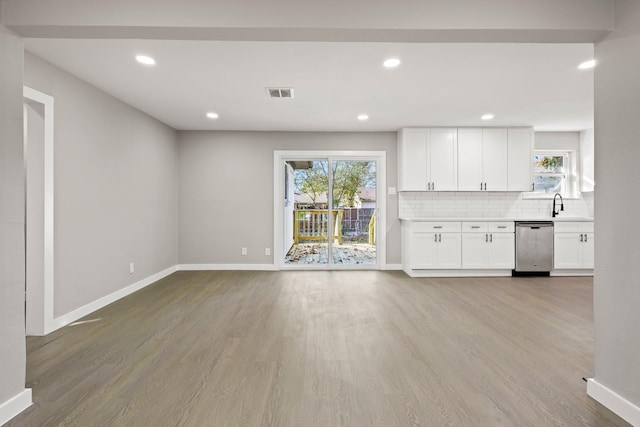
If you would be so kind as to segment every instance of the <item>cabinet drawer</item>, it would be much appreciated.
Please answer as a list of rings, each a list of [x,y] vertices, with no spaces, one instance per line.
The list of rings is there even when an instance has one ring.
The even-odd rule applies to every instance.
[[[594,226],[593,222],[554,222],[554,232],[594,232]]]
[[[483,233],[488,231],[488,223],[486,222],[462,222],[462,231],[465,232],[483,232]]]
[[[489,222],[489,231],[495,233],[503,232],[507,232],[511,233],[515,232],[515,226],[514,222],[510,221],[506,221],[508,222]]]
[[[414,232],[461,232],[461,222],[416,222],[413,226]]]

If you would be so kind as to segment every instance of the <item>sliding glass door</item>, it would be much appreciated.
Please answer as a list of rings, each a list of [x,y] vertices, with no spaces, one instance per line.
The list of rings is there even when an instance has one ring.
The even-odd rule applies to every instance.
[[[282,240],[281,265],[286,268],[369,268],[378,266],[377,236],[378,158],[344,158],[328,156],[312,158],[282,158],[278,167],[282,175],[279,181],[282,185],[280,195]]]

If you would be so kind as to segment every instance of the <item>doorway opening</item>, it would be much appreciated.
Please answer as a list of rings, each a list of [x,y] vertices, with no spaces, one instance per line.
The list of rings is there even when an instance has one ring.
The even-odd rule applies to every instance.
[[[385,152],[302,152],[275,152],[276,219],[275,230],[276,265],[283,269],[380,269],[384,256],[384,236],[377,230],[384,230],[384,201],[383,192],[385,177]]]
[[[54,218],[53,205],[54,201],[53,170],[54,153],[53,138],[53,113],[54,99],[50,96],[24,86],[23,94],[24,100],[24,157],[25,199],[25,322],[26,334],[40,336],[45,335],[55,330],[53,305],[54,271]]]

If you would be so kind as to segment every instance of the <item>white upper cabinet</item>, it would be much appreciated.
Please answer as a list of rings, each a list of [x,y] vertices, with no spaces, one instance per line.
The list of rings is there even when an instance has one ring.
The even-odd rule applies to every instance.
[[[534,143],[534,134],[532,129],[528,128],[521,129],[508,129],[508,191],[532,191],[533,187],[533,180],[532,159]]]
[[[458,150],[457,143],[457,129],[435,128],[431,130],[431,137],[428,146],[428,151],[427,155],[428,163],[428,175],[430,184],[430,189],[436,191],[453,191],[457,190],[457,154]]]
[[[404,128],[398,132],[398,191],[530,191],[532,183],[532,166],[533,132],[531,128]]]
[[[483,190],[488,191],[507,191],[508,187],[507,179],[508,177],[508,138],[507,129],[483,129],[483,154],[482,158],[483,162]]]
[[[463,191],[478,191],[482,190],[481,185],[483,182],[483,169],[482,160],[483,156],[482,129],[458,129],[458,190]]]
[[[457,191],[457,130],[442,128],[433,129],[419,128],[407,128],[400,131],[398,135],[398,187],[399,191]]]
[[[398,133],[398,191],[427,191],[427,147],[430,135],[429,129],[421,129],[407,128],[401,129]]]
[[[507,163],[508,159],[507,150],[508,145],[507,134],[507,129],[476,129],[458,129],[458,191],[507,191]]]

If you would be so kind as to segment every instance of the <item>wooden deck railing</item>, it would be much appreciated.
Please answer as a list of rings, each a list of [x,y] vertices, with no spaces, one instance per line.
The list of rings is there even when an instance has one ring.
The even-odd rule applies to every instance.
[[[294,210],[294,241],[296,245],[301,241],[328,240],[328,219],[329,211],[321,209],[311,209],[309,210]],[[342,244],[342,210],[335,209],[331,211],[332,216],[333,230],[332,237],[338,244]]]
[[[371,245],[375,245],[376,241],[375,230],[375,224],[376,220],[375,211],[374,211],[373,215],[372,215],[368,225],[368,243]]]

